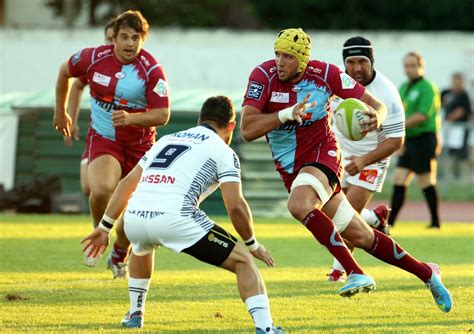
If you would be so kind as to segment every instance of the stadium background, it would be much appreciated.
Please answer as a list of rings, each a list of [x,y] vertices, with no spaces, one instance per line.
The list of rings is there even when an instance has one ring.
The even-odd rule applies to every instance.
[[[423,1],[415,7],[408,1],[346,1],[334,5],[329,1],[294,1],[290,7],[282,1],[80,1],[5,0],[0,3],[0,39],[2,43],[0,93],[0,125],[4,138],[18,138],[18,141],[5,140],[0,180],[6,189],[27,182],[34,176],[40,174],[58,174],[62,177],[64,193],[71,195],[79,193],[78,170],[74,164],[81,154],[82,142],[75,143],[73,149],[67,149],[49,124],[54,102],[54,87],[58,65],[82,47],[102,44],[102,24],[114,13],[118,13],[124,8],[139,8],[153,25],[144,47],[157,57],[167,71],[172,103],[172,117],[170,125],[160,130],[159,135],[187,127],[194,123],[195,114],[206,95],[218,93],[231,96],[236,106],[240,105],[250,71],[258,63],[272,57],[272,45],[275,33],[282,27],[298,25],[309,31],[313,39],[312,57],[341,65],[341,45],[350,35],[363,34],[372,40],[375,50],[375,65],[398,86],[405,80],[401,62],[403,56],[410,50],[419,50],[426,59],[426,76],[437,84],[441,89],[449,87],[451,74],[456,71],[464,73],[469,94],[474,97],[474,53],[473,22],[462,13],[472,12],[474,1],[458,1],[455,6],[450,1],[439,1],[436,6],[423,7]],[[257,213],[278,216],[286,213],[284,202],[287,195],[272,168],[269,151],[262,142],[241,146],[237,135],[235,145],[243,157],[243,176],[247,183],[244,189]],[[466,164],[461,182],[452,182],[448,165],[440,165],[440,171],[445,177],[440,180],[442,201],[474,201],[472,155]],[[214,213],[223,213],[217,194],[204,207]],[[88,116],[87,99],[84,99],[81,121],[82,139],[87,128]],[[376,200],[387,200],[391,189],[389,175],[382,194]],[[410,188],[410,199],[421,200],[422,196],[415,185]],[[272,199],[268,198],[268,188],[274,190]],[[351,15],[358,12],[365,15]]]
[[[474,1],[470,0],[340,0],[252,0],[0,0],[0,182],[7,190],[41,174],[61,174],[65,194],[79,195],[79,159],[84,144],[80,141],[68,150],[52,126],[55,81],[59,64],[80,48],[102,44],[103,25],[109,17],[129,8],[141,9],[152,26],[145,48],[153,53],[166,69],[171,90],[172,120],[159,134],[164,134],[194,124],[201,102],[211,94],[227,94],[239,107],[250,70],[259,62],[271,58],[274,35],[283,27],[300,26],[309,31],[314,43],[311,57],[341,64],[341,44],[350,36],[362,34],[371,39],[375,48],[376,66],[398,86],[404,79],[401,57],[410,50],[419,50],[427,58],[426,75],[442,89],[449,86],[451,72],[464,72],[469,95],[474,98]],[[401,214],[402,223],[392,230],[392,236],[420,259],[437,262],[443,266],[443,280],[453,295],[455,306],[449,314],[440,314],[425,286],[408,274],[380,262],[361,252],[357,252],[357,259],[377,281],[378,291],[348,300],[335,296],[338,287],[324,282],[331,258],[323,247],[318,247],[303,227],[286,217],[285,193],[271,162],[269,149],[263,141],[242,145],[236,140],[234,144],[242,158],[245,193],[256,213],[255,228],[259,240],[273,252],[278,266],[269,270],[258,264],[268,287],[274,320],[294,333],[335,332],[356,333],[421,333],[472,332],[474,308],[474,224],[474,198],[473,154],[464,166],[463,179],[454,180],[446,168],[440,183],[442,220],[447,222],[440,231],[425,229],[428,211],[416,184],[412,185],[408,203]],[[55,332],[116,333],[119,328],[118,322],[128,306],[126,281],[113,281],[103,262],[95,269],[83,267],[80,241],[90,230],[89,215],[22,215],[9,211],[0,215],[0,331],[7,333]],[[237,298],[233,276],[183,256],[176,257],[161,249],[156,256],[156,271],[147,303],[146,333],[249,333],[253,328],[245,309]],[[81,118],[82,140],[88,124],[88,104],[84,97]],[[212,213],[222,213],[218,194],[205,207]],[[375,200],[389,201],[391,189],[389,174],[383,192]],[[213,215],[217,222],[228,229],[233,230],[226,217]]]

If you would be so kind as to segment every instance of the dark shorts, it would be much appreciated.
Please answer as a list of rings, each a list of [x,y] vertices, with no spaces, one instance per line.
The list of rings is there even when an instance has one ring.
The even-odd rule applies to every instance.
[[[81,161],[86,159],[87,160],[88,160],[89,152],[90,140],[91,132],[91,128],[89,128],[88,132],[87,132],[85,144],[85,148],[81,157]]]
[[[304,159],[304,163],[294,173],[290,174],[280,170],[279,172],[281,177],[288,192],[290,192],[292,183],[299,173],[299,170],[305,166],[313,166],[323,171],[328,178],[330,184],[336,193],[340,191],[340,183],[344,170],[342,162],[340,150],[336,141],[335,140],[323,143],[315,150]]]
[[[230,255],[237,242],[237,238],[236,238],[218,225],[214,225],[207,234],[192,246],[181,251],[190,255],[203,262],[217,266],[220,266]]]
[[[111,155],[117,159],[121,166],[122,173],[122,177],[124,177],[135,167],[138,162],[153,145],[153,141],[146,141],[142,143],[133,143],[114,141],[101,136],[93,130],[91,130],[88,146],[88,163],[91,163],[95,159],[103,155]]]
[[[431,160],[436,158],[437,137],[435,133],[426,133],[419,136],[410,138],[406,138],[404,154],[399,159],[397,165],[399,167],[406,168],[418,174],[431,172]]]

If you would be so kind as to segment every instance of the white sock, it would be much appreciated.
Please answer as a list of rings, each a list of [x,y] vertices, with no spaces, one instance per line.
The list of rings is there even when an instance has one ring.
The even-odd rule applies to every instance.
[[[361,213],[362,218],[371,226],[375,228],[377,228],[380,223],[378,219],[373,210],[369,210],[364,208]]]
[[[339,261],[335,258],[334,257],[333,266],[332,264],[332,269],[336,269],[340,271],[345,272],[345,270]]]
[[[260,328],[268,333],[273,333],[273,321],[271,317],[268,296],[265,294],[261,294],[250,297],[245,300],[245,303],[249,312],[252,317],[256,327]]]
[[[137,311],[145,312],[145,302],[151,279],[141,279],[129,277],[128,282],[130,301],[130,315]]]

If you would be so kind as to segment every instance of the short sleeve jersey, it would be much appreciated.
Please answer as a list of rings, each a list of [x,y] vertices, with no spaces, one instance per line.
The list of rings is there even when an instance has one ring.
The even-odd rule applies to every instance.
[[[437,86],[424,78],[420,78],[420,79],[412,83],[407,82],[402,84],[399,91],[404,106],[406,119],[415,113],[422,113],[428,118],[421,123],[413,127],[405,129],[407,138],[418,136],[425,133],[436,133],[440,127],[440,116],[439,112],[440,108],[440,95]]]
[[[296,83],[283,82],[278,79],[276,71],[276,64],[274,60],[270,60],[256,67],[250,75],[244,99],[243,106],[252,106],[264,113],[274,113],[294,105],[302,101],[306,95],[310,94],[309,103],[315,102],[315,106],[306,110],[307,116],[301,125],[294,121],[289,121],[268,133],[266,138],[270,145],[277,170],[292,174],[297,172],[306,163],[305,159],[325,141],[335,140],[334,135],[328,121],[327,103],[331,96],[337,95],[343,98],[359,98],[365,93],[365,88],[339,69],[337,66],[323,62],[314,60],[309,62],[300,81]]]
[[[377,148],[378,144],[388,138],[397,138],[405,136],[405,115],[399,92],[389,79],[379,71],[376,71],[374,79],[365,87],[371,94],[383,102],[387,109],[386,117],[381,126],[377,131],[370,132],[362,140],[356,141],[352,141],[343,136],[341,132],[334,126],[334,132],[340,145],[342,151],[343,157],[351,155],[361,156]],[[338,102],[331,103],[331,111],[334,112],[340,102],[342,102],[342,99],[334,99]],[[389,156],[380,162],[388,163]]]
[[[94,48],[87,48],[79,51],[69,59],[68,66],[70,74],[75,77],[80,77],[82,82],[85,75],[90,86],[91,104],[91,126],[100,135],[111,140],[120,141],[140,140],[155,135],[155,128],[145,128],[134,126],[115,128],[110,117],[113,110],[124,110],[130,113],[139,112],[145,112],[152,108],[169,108],[167,89],[166,76],[160,64],[146,51],[142,49],[134,61],[124,65],[115,57],[113,45],[105,45]]]
[[[139,210],[152,210],[178,214],[184,217],[204,217],[199,209],[199,204],[209,195],[216,190],[220,184],[228,182],[240,182],[240,163],[237,155],[212,129],[205,126],[198,126],[187,130],[164,136],[157,141],[138,163],[143,170],[141,178],[128,204],[128,209]]]

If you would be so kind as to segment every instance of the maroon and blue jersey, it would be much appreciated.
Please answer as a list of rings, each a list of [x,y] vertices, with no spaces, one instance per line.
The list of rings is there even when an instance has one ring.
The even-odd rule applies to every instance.
[[[249,105],[254,107],[263,113],[274,113],[299,103],[310,93],[309,103],[315,102],[315,106],[306,110],[307,115],[301,124],[295,121],[288,121],[267,134],[266,138],[270,145],[277,170],[281,173],[292,174],[297,173],[307,162],[321,161],[318,153],[323,145],[336,141],[328,119],[327,103],[334,94],[345,99],[350,97],[359,99],[365,93],[365,88],[334,65],[314,60],[310,61],[301,80],[297,83],[283,82],[278,79],[275,60],[270,60],[256,67],[250,75],[246,93],[244,99],[243,106]],[[339,152],[334,152],[330,149],[328,154],[336,156]]]
[[[166,77],[162,68],[155,58],[146,51],[142,49],[135,60],[131,63],[123,64],[115,57],[113,45],[105,45],[94,48],[86,48],[73,55],[68,62],[69,73],[74,77],[80,77],[82,82],[85,75],[90,86],[91,104],[91,126],[94,131],[105,138],[115,141],[131,141],[139,143],[154,140],[156,132],[155,127],[147,128],[135,126],[114,127],[111,116],[113,110],[124,110],[130,113],[143,112],[155,108],[169,108]]]

